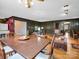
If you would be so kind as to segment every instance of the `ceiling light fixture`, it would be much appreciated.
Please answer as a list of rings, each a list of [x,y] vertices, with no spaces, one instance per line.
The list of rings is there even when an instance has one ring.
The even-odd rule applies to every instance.
[[[65,4],[63,7],[64,13],[66,15],[70,14],[69,13],[70,6],[69,5],[69,1],[65,0],[66,3]]]
[[[41,1],[41,2],[45,0],[39,0],[37,1]]]
[[[64,5],[64,12],[67,16],[68,15],[69,9],[68,10],[69,5],[67,4],[68,5]]]
[[[34,1],[32,0],[21,0],[21,3],[22,1],[26,8],[27,7],[29,8],[33,5]],[[39,0],[37,1],[43,2],[45,0]]]
[[[32,0],[21,0],[25,6],[26,7],[30,8],[32,4]]]

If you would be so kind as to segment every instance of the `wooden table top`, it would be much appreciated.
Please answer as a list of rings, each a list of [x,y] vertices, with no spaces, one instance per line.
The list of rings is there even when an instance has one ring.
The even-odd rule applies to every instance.
[[[34,58],[47,44],[51,41],[49,39],[43,38],[32,37],[31,36],[29,40],[21,41],[18,40],[19,36],[17,37],[10,38],[10,37],[7,39],[0,40],[3,42],[3,43],[9,46],[14,49],[14,50],[25,58],[30,59]]]

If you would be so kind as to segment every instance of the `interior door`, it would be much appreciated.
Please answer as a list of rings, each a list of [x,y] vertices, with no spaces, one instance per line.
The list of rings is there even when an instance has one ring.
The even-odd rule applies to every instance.
[[[15,34],[18,35],[26,35],[27,33],[27,22],[16,20],[15,21]]]

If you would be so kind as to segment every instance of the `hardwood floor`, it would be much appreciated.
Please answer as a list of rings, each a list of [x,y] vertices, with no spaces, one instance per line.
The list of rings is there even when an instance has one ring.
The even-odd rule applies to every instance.
[[[69,42],[67,43],[68,45],[68,51],[66,52],[60,49],[56,49],[55,47],[54,51],[54,59],[79,59],[79,49],[77,49],[73,48],[71,44],[79,44],[79,40],[71,38],[69,38]]]

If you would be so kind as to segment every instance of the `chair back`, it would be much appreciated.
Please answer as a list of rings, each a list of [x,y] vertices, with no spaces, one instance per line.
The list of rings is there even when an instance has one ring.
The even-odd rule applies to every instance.
[[[51,43],[54,48],[54,43],[56,35],[53,35],[53,37]]]
[[[51,43],[52,47],[51,45],[51,56],[53,54],[54,48],[54,43],[56,35],[53,35],[53,37]]]
[[[1,40],[0,42],[0,59],[6,59],[6,57],[3,47]]]

